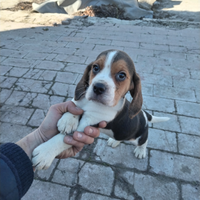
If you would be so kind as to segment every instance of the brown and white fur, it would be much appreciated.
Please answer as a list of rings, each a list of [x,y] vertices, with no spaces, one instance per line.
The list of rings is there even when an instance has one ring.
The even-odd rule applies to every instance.
[[[76,105],[84,110],[84,114],[80,120],[80,116],[76,116],[68,112],[64,114],[58,122],[58,128],[60,133],[38,147],[33,152],[33,156],[32,160],[33,164],[38,169],[45,169],[49,167],[56,156],[71,146],[64,143],[63,140],[66,133],[70,133],[76,130],[82,132],[83,132],[85,127],[91,125],[96,125],[102,121],[108,121],[107,128],[100,130],[111,138],[107,141],[109,146],[116,147],[121,141],[126,140],[130,141],[137,146],[134,151],[137,158],[144,158],[146,155],[146,150],[148,134],[148,121],[153,123],[155,122],[166,121],[170,119],[166,117],[156,117],[151,115],[145,111],[141,110],[143,101],[142,96],[140,76],[136,72],[134,65],[130,57],[124,52],[116,50],[109,50],[101,53],[96,60],[87,66],[82,78],[76,87],[74,99],[72,100]],[[128,102],[125,97],[125,94],[129,91],[132,97],[132,102]]]

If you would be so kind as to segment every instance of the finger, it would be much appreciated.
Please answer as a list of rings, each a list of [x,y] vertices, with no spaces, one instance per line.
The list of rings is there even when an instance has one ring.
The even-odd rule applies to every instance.
[[[103,121],[99,123],[99,128],[105,128],[107,126],[107,122]]]
[[[77,132],[74,132],[73,137],[74,139],[82,143],[87,144],[92,144],[94,142],[94,138],[83,133],[79,132],[75,131]]]
[[[67,112],[69,112],[76,115],[81,115],[83,112],[83,110],[79,108],[71,101],[66,101],[68,102],[59,103],[61,104],[56,104],[52,106],[51,105],[51,109],[55,109],[60,111],[59,112],[61,115]]]
[[[64,141],[65,143],[73,146],[77,148],[84,148],[82,147],[86,144],[75,140],[70,136],[68,136],[68,135],[64,137]]]
[[[70,157],[77,155],[75,154],[82,150],[82,148],[76,148],[72,147],[64,151],[57,156],[55,157],[61,159],[62,159]]]
[[[83,112],[83,110],[75,105],[71,100],[68,105],[68,111],[73,114],[76,115],[81,115]]]
[[[101,131],[97,128],[89,126],[88,126],[84,129],[84,133],[89,136],[93,138],[95,138],[99,136],[100,132]]]

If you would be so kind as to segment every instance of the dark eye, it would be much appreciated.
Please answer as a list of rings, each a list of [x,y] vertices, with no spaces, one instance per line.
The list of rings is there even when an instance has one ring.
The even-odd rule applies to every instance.
[[[123,72],[119,72],[116,76],[117,81],[122,81],[126,79],[126,74]]]
[[[96,74],[100,71],[100,67],[96,64],[94,65],[93,66],[93,73]]]

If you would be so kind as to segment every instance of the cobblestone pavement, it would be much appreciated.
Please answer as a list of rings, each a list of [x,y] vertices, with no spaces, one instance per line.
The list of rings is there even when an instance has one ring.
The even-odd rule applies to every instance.
[[[38,127],[43,119],[49,107],[53,104],[65,101],[73,97],[75,86],[80,79],[86,66],[101,52],[108,49],[120,49],[128,53],[134,61],[137,71],[141,75],[144,101],[143,107],[158,116],[168,116],[172,119],[167,122],[150,125],[149,141],[147,151],[147,157],[142,160],[136,159],[133,154],[134,146],[125,141],[115,148],[108,147],[106,142],[107,137],[102,134],[92,145],[88,145],[76,157],[63,160],[55,160],[49,170],[36,172],[32,187],[22,200],[48,199],[53,200],[90,200],[94,199],[101,200],[133,199],[160,200],[192,200],[199,200],[200,164],[200,70],[200,62],[199,58],[200,48],[199,29],[191,28],[176,30],[163,27],[151,27],[98,22],[85,25],[70,24],[55,27],[37,26],[31,29],[32,25],[7,22],[2,24],[0,33],[1,41],[0,59],[1,65],[1,96],[0,100],[1,106],[1,120],[0,139],[1,143],[10,142],[15,142]]]

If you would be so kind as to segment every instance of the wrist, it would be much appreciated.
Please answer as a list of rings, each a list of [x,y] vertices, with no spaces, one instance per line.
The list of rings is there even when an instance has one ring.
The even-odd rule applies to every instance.
[[[40,131],[39,128],[37,129],[31,133],[26,136],[16,143],[16,144],[22,148],[27,155],[28,155],[29,159],[31,159],[33,150],[42,143],[44,142],[44,137],[43,139]]]

